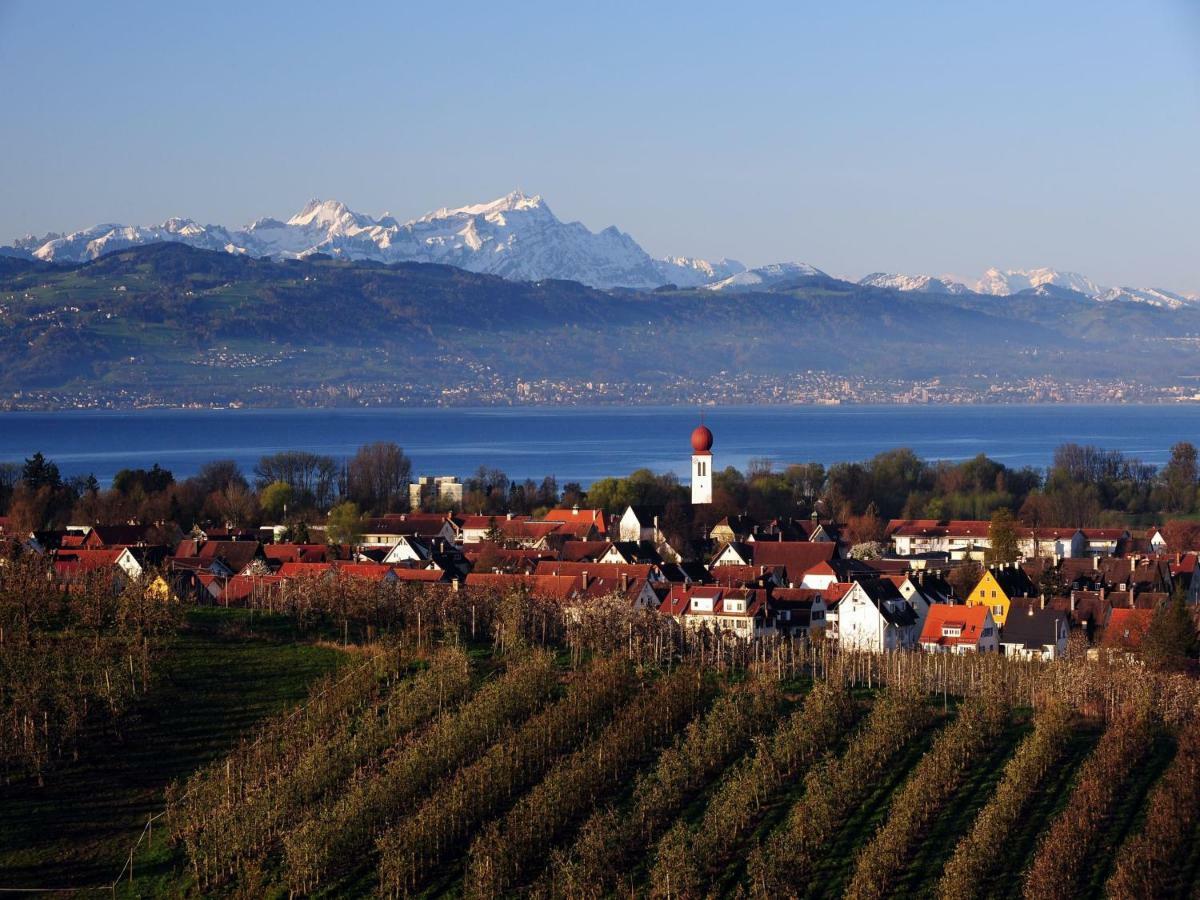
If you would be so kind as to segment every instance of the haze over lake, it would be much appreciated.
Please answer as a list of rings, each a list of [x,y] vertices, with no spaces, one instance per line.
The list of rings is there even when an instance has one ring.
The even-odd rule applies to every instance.
[[[697,409],[675,408],[579,408],[211,410],[152,410],[129,412],[6,413],[0,416],[0,461],[20,460],[39,450],[58,463],[65,475],[94,473],[105,485],[119,468],[163,465],[180,478],[194,474],[206,460],[233,457],[249,475],[261,455],[295,448],[344,458],[369,441],[396,441],[414,460],[414,474],[469,474],[482,465],[499,468],[518,480],[553,474],[560,480],[587,483],[608,475],[624,475],[640,467],[688,476],[689,434],[701,416]],[[1047,466],[1057,445],[1071,441],[1120,450],[1157,465],[1166,461],[1171,444],[1180,440],[1200,440],[1200,406],[1043,406],[884,406],[707,408],[702,415],[714,432],[716,465],[744,467],[752,458],[768,458],[783,466],[790,462],[863,460],[890,448],[909,447],[926,459],[959,460],[983,453],[1010,466]]]

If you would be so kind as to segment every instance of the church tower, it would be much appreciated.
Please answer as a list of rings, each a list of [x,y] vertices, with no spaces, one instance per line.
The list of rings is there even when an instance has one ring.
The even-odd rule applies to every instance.
[[[712,504],[712,454],[713,434],[707,427],[701,424],[691,434],[692,456],[691,479],[691,499],[693,505]]]

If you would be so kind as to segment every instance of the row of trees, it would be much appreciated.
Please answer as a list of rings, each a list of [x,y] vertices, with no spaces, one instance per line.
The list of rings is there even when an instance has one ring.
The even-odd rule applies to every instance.
[[[61,584],[48,560],[33,553],[0,561],[0,780],[32,775],[39,779],[64,754],[73,753],[79,733],[91,721],[115,723],[134,698],[146,691],[166,639],[178,626],[180,610],[176,604],[154,595],[144,580],[129,581],[115,590],[112,573],[100,573],[75,579],[68,587]]]
[[[730,466],[714,474],[713,504],[697,512],[707,522],[743,512],[760,519],[820,512],[854,525],[859,541],[869,541],[886,518],[984,518],[1005,507],[1026,525],[1094,526],[1136,515],[1184,515],[1196,510],[1198,473],[1196,446],[1182,441],[1171,448],[1170,461],[1160,469],[1119,452],[1071,443],[1058,448],[1048,470],[1014,469],[981,455],[963,462],[929,462],[902,448],[881,453],[866,462],[791,465],[779,470],[768,460],[752,460],[744,473]],[[364,445],[348,461],[300,450],[263,456],[248,479],[230,459],[205,464],[198,475],[179,483],[162,468],[121,470],[107,492],[91,477],[63,479],[56,465],[37,453],[23,464],[0,464],[0,511],[33,528],[73,521],[164,521],[188,529],[195,522],[247,525],[289,517],[308,522],[337,503],[352,502],[365,515],[408,510],[412,463],[403,450],[392,442]],[[669,535],[690,536],[695,524],[687,489],[674,474],[639,469],[626,477],[599,479],[585,492],[577,482],[559,486],[554,476],[517,482],[498,469],[482,466],[465,482],[460,510],[488,514],[535,514],[557,504],[585,504],[617,514],[630,504],[663,507],[662,527]]]

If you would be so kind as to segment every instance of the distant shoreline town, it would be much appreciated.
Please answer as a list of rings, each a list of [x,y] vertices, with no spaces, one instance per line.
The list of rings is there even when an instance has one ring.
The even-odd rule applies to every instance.
[[[215,392],[207,396],[188,396],[177,390],[162,393],[123,388],[107,391],[101,389],[22,391],[0,398],[0,411],[38,411],[221,408],[408,408],[644,406],[763,406],[1081,404],[1172,404],[1200,402],[1200,384],[1150,384],[1130,381],[1092,380],[1066,381],[1052,377],[990,382],[980,378],[978,385],[938,379],[927,381],[878,381],[823,372],[808,372],[790,376],[733,375],[705,380],[679,379],[668,385],[633,382],[590,382],[546,379],[506,381],[468,382],[446,386],[403,384],[333,384],[311,387],[257,385],[240,390]]]

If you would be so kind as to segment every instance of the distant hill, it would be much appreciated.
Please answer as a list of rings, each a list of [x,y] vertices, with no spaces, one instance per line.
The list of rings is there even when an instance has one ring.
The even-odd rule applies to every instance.
[[[741,285],[736,293],[699,289],[599,290],[569,281],[520,282],[443,265],[317,259],[271,261],[163,242],[116,251],[84,264],[67,266],[0,258],[0,392],[45,390],[152,391],[179,402],[235,387],[247,397],[262,386],[385,383],[433,392],[466,378],[497,380],[500,393],[516,379],[638,380],[653,385],[688,378],[778,375],[807,370],[898,379],[1030,376],[1159,379],[1200,371],[1200,354],[1179,336],[1200,335],[1200,314],[1193,305],[1175,309],[1141,303],[1100,303],[1067,289],[1030,289],[1007,297],[899,291],[840,281],[823,274],[793,277],[763,290]]]

